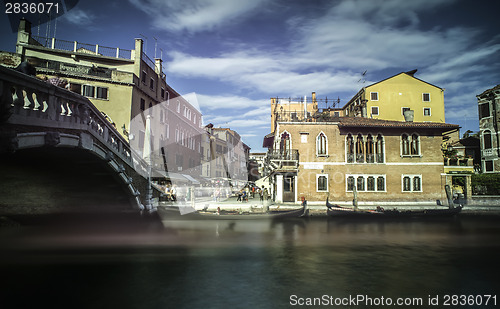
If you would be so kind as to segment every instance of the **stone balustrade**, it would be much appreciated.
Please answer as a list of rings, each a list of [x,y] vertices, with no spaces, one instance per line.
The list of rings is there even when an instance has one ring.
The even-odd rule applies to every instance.
[[[63,88],[54,85],[11,69],[0,66],[0,83],[2,119],[8,123],[23,126],[46,128],[53,128],[57,131],[76,130],[88,133],[93,136],[107,148],[133,167],[131,149],[128,143],[119,133],[116,129],[104,116],[87,98]]]

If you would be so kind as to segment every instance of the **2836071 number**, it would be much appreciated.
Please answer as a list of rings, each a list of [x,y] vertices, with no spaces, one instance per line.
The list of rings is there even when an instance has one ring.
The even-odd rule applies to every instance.
[[[5,5],[5,14],[16,14],[20,13],[27,14],[38,14],[45,13],[49,14],[52,13],[59,14],[59,3],[54,3],[50,2],[44,3],[26,3],[28,2],[20,3],[14,3],[7,2]]]
[[[496,295],[444,295],[444,299],[443,305],[448,306],[479,306],[496,305]]]

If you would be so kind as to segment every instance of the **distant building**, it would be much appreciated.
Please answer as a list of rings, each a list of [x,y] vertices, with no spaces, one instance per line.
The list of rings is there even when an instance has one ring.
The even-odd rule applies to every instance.
[[[201,175],[201,149],[202,113],[167,84],[161,58],[152,60],[143,52],[143,40],[135,39],[134,49],[130,50],[43,37],[32,35],[30,22],[22,18],[19,27],[15,54],[4,52],[0,54],[3,65],[15,66],[22,61],[27,61],[36,67],[37,77],[44,78],[60,77],[68,82],[67,89],[87,97],[128,140],[139,156],[143,155],[146,134],[145,129],[146,118],[149,114],[151,121],[151,145],[153,152],[151,156],[155,174],[160,178],[164,178],[167,172],[176,180],[189,183],[199,183],[194,177]],[[182,174],[189,175],[185,178]]]
[[[256,174],[261,177],[264,176],[264,168],[266,153],[250,153],[250,160],[254,160],[256,162],[257,172]]]
[[[220,185],[224,186],[241,187],[245,185],[249,178],[248,170],[249,154],[250,147],[243,143],[239,134],[234,130],[227,128],[216,128],[211,123],[205,126],[205,131],[202,137],[202,176],[209,179],[212,184]]]
[[[403,72],[383,80],[362,88],[342,109],[345,116],[367,117],[375,119],[379,119],[401,121],[405,120],[405,111],[411,111],[409,117],[412,117],[414,122],[445,122],[444,99],[444,89],[419,79],[414,76],[417,70],[407,72]]]
[[[481,155],[481,163],[482,171],[486,173],[496,173],[500,172],[500,162],[499,158],[500,154],[500,143],[499,138],[500,131],[499,127],[500,109],[500,84],[494,87],[485,91],[477,96],[479,112],[479,119]]]

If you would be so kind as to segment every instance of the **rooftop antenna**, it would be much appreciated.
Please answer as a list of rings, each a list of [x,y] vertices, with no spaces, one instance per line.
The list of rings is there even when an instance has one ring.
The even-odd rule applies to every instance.
[[[367,72],[367,70],[365,70],[362,74],[361,78],[358,80],[358,83],[362,81],[363,85],[366,81],[365,76]]]

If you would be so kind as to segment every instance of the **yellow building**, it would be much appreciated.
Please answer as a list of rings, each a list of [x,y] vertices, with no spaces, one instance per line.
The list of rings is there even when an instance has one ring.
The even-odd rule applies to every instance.
[[[417,70],[407,72],[403,72],[378,82],[362,88],[342,109],[345,116],[356,116],[388,120],[401,121],[405,120],[404,111],[413,111],[413,121],[420,122],[445,122],[444,99],[444,89],[431,84],[419,79],[414,76]]]
[[[139,156],[143,155],[146,134],[145,130],[146,114],[151,118],[151,145],[153,152],[151,156],[153,168],[163,175],[167,172],[173,177],[189,183],[193,178],[174,175],[175,172],[198,177],[201,173],[201,149],[202,115],[198,108],[185,99],[166,83],[166,75],[163,71],[161,58],[151,60],[144,51],[142,39],[135,39],[134,49],[115,48],[72,41],[34,36],[31,32],[31,23],[27,20],[21,19],[19,26],[15,53],[0,52],[3,65],[16,66],[22,61],[27,61],[35,67],[39,78],[61,78],[67,82],[66,88],[88,98],[108,119],[129,142]]]

